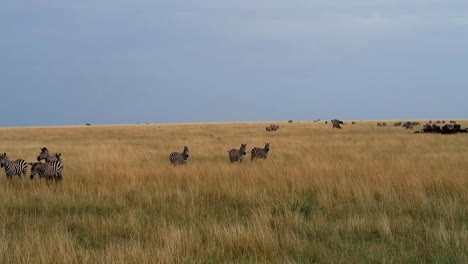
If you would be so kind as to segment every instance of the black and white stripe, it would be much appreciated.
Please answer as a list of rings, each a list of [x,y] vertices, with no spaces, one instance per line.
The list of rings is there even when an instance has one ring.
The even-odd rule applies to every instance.
[[[189,155],[189,150],[187,146],[184,146],[184,149],[182,153],[176,152],[172,152],[169,157],[171,164],[175,166],[179,164],[181,165],[186,163],[188,161]]]
[[[31,168],[31,174],[30,179],[33,179],[36,174],[38,174],[40,179],[46,177],[46,180],[55,180],[56,182],[61,180],[62,178],[63,165],[60,159],[54,161],[42,163],[41,162],[31,163],[32,167]]]
[[[254,160],[254,158],[261,158],[265,159],[269,156],[268,155],[270,148],[270,143],[266,143],[264,148],[254,147],[251,151],[251,160]]]
[[[228,150],[228,154],[231,162],[242,162],[243,158],[246,154],[246,152],[245,152],[247,144],[241,144],[240,149],[232,149]]]
[[[50,155],[48,149],[46,147],[42,147],[44,148],[41,148],[41,152],[37,158],[37,161],[46,160],[44,161],[49,162],[57,160],[57,154],[53,155]]]
[[[27,166],[28,168],[26,161],[22,159],[19,159],[14,161],[10,161],[6,153],[4,153],[0,155],[0,166],[5,168],[5,172],[8,180],[11,182],[13,174],[14,175],[18,175],[20,179],[23,179],[27,172]]]

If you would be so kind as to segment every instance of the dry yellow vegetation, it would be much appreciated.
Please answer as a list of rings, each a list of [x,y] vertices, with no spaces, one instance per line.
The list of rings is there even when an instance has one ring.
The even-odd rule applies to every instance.
[[[37,179],[20,181],[16,175],[10,185],[4,175],[0,181],[0,263],[253,263],[432,263],[468,263],[468,135],[447,135],[415,134],[400,127],[377,127],[375,122],[359,122],[355,125],[347,124],[340,130],[332,130],[331,124],[305,122],[279,123],[281,129],[273,133],[264,131],[267,123],[192,124],[15,128],[0,128],[0,151],[8,154],[11,159],[21,158],[34,162],[42,147],[47,146],[51,152],[61,152],[64,162],[63,182],[49,187]],[[172,167],[169,162],[169,152],[182,151],[184,144],[190,147],[190,160],[186,166]],[[241,143],[247,143],[248,155],[241,164],[230,164],[227,149],[238,148]],[[270,156],[265,160],[250,161],[250,148],[263,146],[266,141],[271,143]]]

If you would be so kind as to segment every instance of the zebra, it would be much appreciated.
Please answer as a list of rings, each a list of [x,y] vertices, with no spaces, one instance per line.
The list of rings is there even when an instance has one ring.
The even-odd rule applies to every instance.
[[[62,177],[63,165],[60,159],[57,159],[57,160],[49,162],[41,163],[43,162],[29,163],[32,167],[31,168],[31,172],[30,179],[33,179],[36,174],[38,174],[40,180],[45,177],[46,177],[47,182],[50,180],[55,180],[55,182],[61,181]]]
[[[0,155],[0,167],[5,167],[5,171],[7,178],[10,183],[12,180],[12,176],[17,174],[20,179],[23,179],[27,172],[27,168],[28,166],[25,160],[21,159],[18,159],[14,161],[10,161],[6,153],[4,153]]]
[[[270,143],[266,143],[264,148],[254,147],[251,151],[251,161],[255,160],[253,159],[256,158],[262,158],[266,159],[268,156],[268,155],[270,148]]]
[[[246,154],[246,148],[247,144],[241,144],[240,149],[232,149],[228,150],[228,153],[231,163],[236,162],[242,163],[243,158]]]
[[[45,160],[45,162],[49,162],[57,160],[58,157],[56,152],[56,155],[50,155],[48,149],[46,147],[42,147],[44,148],[41,148],[41,152],[37,158],[37,161]]]
[[[182,153],[176,152],[172,152],[169,157],[171,164],[175,166],[179,164],[182,165],[187,163],[189,156],[189,148],[186,146],[184,146],[184,149]]]

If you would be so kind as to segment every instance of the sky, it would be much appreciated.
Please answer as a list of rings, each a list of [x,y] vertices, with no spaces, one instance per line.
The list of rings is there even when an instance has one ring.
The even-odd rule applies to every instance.
[[[99,124],[226,122],[332,119],[356,120],[395,119],[468,119],[468,1],[434,0],[200,0],[1,0],[0,5],[0,126],[31,126]]]

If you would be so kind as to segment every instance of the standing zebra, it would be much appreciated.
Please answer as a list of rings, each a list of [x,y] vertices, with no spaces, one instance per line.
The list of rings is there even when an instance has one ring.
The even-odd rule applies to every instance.
[[[268,155],[270,148],[270,143],[266,143],[264,148],[254,147],[251,151],[251,161],[255,160],[253,159],[256,158],[261,158],[265,159],[269,156]]]
[[[231,163],[236,162],[242,162],[244,155],[246,155],[246,152],[245,152],[247,144],[241,144],[240,149],[232,149],[228,150],[228,153]]]
[[[175,166],[179,164],[182,165],[187,163],[189,156],[189,150],[187,146],[184,146],[184,149],[182,153],[176,152],[172,152],[169,157],[171,164]]]
[[[14,161],[10,161],[6,153],[4,153],[0,155],[0,167],[5,167],[5,170],[7,178],[11,183],[12,180],[12,176],[17,174],[20,179],[23,179],[27,172],[27,166],[28,168],[26,161],[22,159],[18,159]]]
[[[32,165],[31,170],[31,174],[30,179],[33,179],[36,174],[38,174],[40,180],[45,177],[46,177],[47,182],[50,180],[55,180],[55,182],[61,181],[62,179],[62,175],[63,167],[62,163],[60,159],[57,160],[43,163],[39,162],[33,163],[29,163]]]
[[[60,157],[60,155],[57,156],[57,154],[55,155],[50,155],[48,149],[46,147],[42,147],[44,148],[41,148],[41,152],[37,158],[37,161],[40,161],[44,159],[47,162],[49,162],[57,160],[58,157]]]

